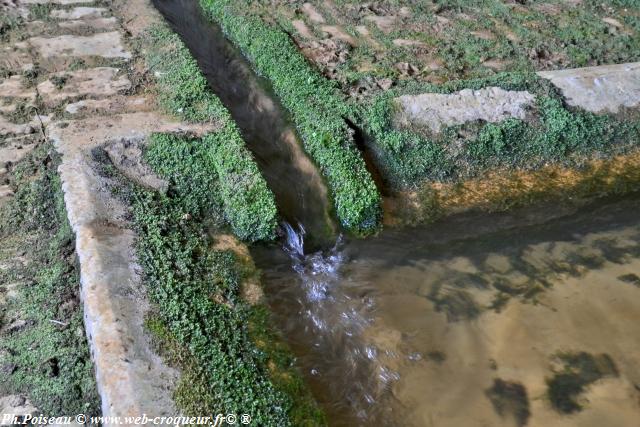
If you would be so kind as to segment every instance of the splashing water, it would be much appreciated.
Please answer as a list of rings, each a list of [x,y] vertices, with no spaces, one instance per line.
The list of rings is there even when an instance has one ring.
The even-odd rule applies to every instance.
[[[353,295],[347,279],[342,277],[341,270],[348,262],[344,253],[342,236],[338,237],[334,246],[328,250],[305,255],[304,250],[305,229],[301,226],[296,227],[284,222],[285,241],[284,249],[291,259],[293,269],[297,274],[300,290],[297,294],[300,316],[296,321],[304,324],[303,330],[307,340],[312,337],[313,347],[309,354],[310,373],[315,377],[331,378],[331,387],[337,402],[341,402],[357,415],[361,422],[374,417],[380,418],[380,411],[375,408],[382,395],[388,391],[390,384],[398,379],[398,374],[382,364],[380,356],[389,357],[394,355],[366,341],[365,332],[373,323],[374,300],[369,296]]]

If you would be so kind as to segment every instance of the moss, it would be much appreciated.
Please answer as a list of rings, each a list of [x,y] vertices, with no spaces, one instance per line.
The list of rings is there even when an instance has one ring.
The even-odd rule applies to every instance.
[[[167,112],[192,122],[215,122],[222,121],[224,125],[231,121],[229,114],[220,101],[208,88],[208,83],[198,67],[197,62],[191,55],[178,36],[165,25],[158,24],[153,26],[141,36],[140,41],[143,45],[146,61],[150,69],[155,72],[159,103]]]
[[[132,210],[132,218],[137,237],[136,246],[139,261],[144,273],[148,294],[155,308],[155,316],[147,320],[147,328],[165,351],[169,362],[180,367],[183,374],[175,390],[175,401],[185,413],[249,413],[258,425],[300,425],[296,420],[303,420],[310,425],[323,425],[321,415],[302,382],[295,382],[299,375],[290,363],[291,358],[271,356],[274,340],[266,346],[256,345],[254,339],[267,342],[251,332],[256,324],[260,330],[269,330],[266,317],[256,320],[254,308],[242,299],[241,284],[258,273],[232,251],[217,249],[212,237],[228,226],[223,208],[222,179],[215,171],[208,173],[207,143],[190,138],[158,134],[151,137],[152,142],[145,155],[154,171],[165,177],[169,184],[165,193],[145,189],[135,185],[116,173],[112,164],[104,164],[101,171],[118,183],[114,193],[126,199]],[[281,381],[281,372],[300,388],[292,388],[290,383]],[[107,161],[107,157],[94,154],[95,158]],[[284,354],[285,349],[280,346],[277,354]],[[199,180],[197,186],[191,179]]]
[[[147,32],[148,37],[142,40],[148,44],[146,57],[150,68],[156,71],[160,104],[169,112],[190,121],[213,123],[217,129],[200,138],[183,138],[167,135],[154,135],[147,157],[148,161],[159,168],[158,172],[165,177],[173,176],[185,197],[185,214],[201,208],[210,209],[211,191],[221,192],[224,214],[236,235],[247,241],[268,240],[274,238],[277,225],[277,210],[274,196],[268,187],[228,111],[211,91],[197,64],[177,35],[163,25],[157,25]],[[214,170],[220,179],[215,189],[211,186]],[[190,158],[184,155],[190,152]]]
[[[184,214],[200,216],[220,208],[236,236],[248,241],[269,240],[274,237],[277,224],[277,211],[273,194],[268,188],[255,163],[244,147],[235,127],[223,128],[199,138],[191,138],[165,134],[153,134],[144,158],[163,177],[173,181]]]
[[[258,73],[266,77],[283,104],[291,114],[292,119],[300,134],[306,151],[316,163],[327,182],[334,204],[337,217],[346,229],[357,234],[367,234],[377,230],[381,219],[380,196],[360,154],[355,146],[351,132],[344,118],[348,113],[346,105],[338,94],[335,85],[325,79],[309,65],[286,34],[247,12],[250,1],[202,0],[200,4],[209,17],[219,23],[229,38],[243,51]]]
[[[477,177],[493,169],[535,170],[549,164],[558,164],[568,167],[581,167],[587,158],[603,158],[625,153],[638,147],[640,143],[640,121],[632,115],[627,118],[595,114],[565,106],[561,97],[551,83],[534,75],[511,73],[488,79],[451,82],[440,86],[413,83],[384,93],[362,107],[357,120],[372,138],[371,147],[378,163],[390,185],[395,189],[413,188],[425,181],[453,182]],[[396,108],[393,99],[401,94],[426,92],[449,93],[466,88],[477,89],[496,85],[506,90],[526,90],[536,95],[535,118],[525,120],[510,119],[497,123],[473,123],[448,127],[436,136],[417,130],[396,128],[393,122]]]
[[[448,183],[426,181],[417,191],[399,192],[399,196],[387,205],[388,220],[402,224],[415,224],[432,222],[445,215],[471,210],[498,212],[522,207],[533,204],[561,202],[573,206],[579,207],[597,198],[626,194],[636,191],[640,176],[640,150],[635,150],[629,153],[603,159],[587,160],[579,167],[570,168],[553,163],[536,170],[520,170],[500,169],[489,171],[476,178]]]
[[[44,414],[55,416],[62,414],[84,413],[90,415],[100,415],[100,407],[89,349],[84,332],[82,311],[79,296],[79,278],[74,249],[74,236],[67,221],[60,181],[55,171],[59,162],[50,144],[42,144],[12,169],[12,185],[16,190],[15,198],[2,207],[0,224],[1,262],[12,266],[7,270],[0,270],[0,282],[4,284],[17,283],[17,297],[8,300],[2,322],[7,326],[0,335],[0,395],[23,394]],[[22,255],[28,263],[16,261]]]

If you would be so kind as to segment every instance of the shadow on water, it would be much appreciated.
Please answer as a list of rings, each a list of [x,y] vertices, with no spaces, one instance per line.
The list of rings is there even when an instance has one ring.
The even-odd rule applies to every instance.
[[[268,83],[257,77],[244,57],[225,37],[220,28],[205,17],[196,0],[153,0],[153,4],[162,14],[175,32],[179,34],[197,61],[210,86],[231,113],[269,186],[275,195],[280,214],[290,224],[301,224],[309,234],[305,245],[313,247],[330,246],[335,237],[326,188],[319,173],[304,152],[294,129],[288,121],[286,112],[269,90]]]
[[[289,239],[281,250],[273,247],[255,247],[252,252],[258,266],[263,270],[266,295],[277,323],[292,347],[312,389],[331,417],[332,425],[393,425],[403,418],[388,403],[394,401],[393,386],[401,379],[398,367],[414,363],[417,369],[418,364],[434,359],[430,352],[413,350],[408,342],[422,334],[430,334],[429,330],[396,329],[392,324],[415,324],[428,316],[425,306],[450,323],[468,322],[490,311],[499,312],[511,298],[522,302],[533,301],[564,277],[580,277],[605,265],[621,265],[640,257],[640,222],[636,213],[640,207],[640,195],[635,195],[621,200],[600,201],[578,211],[549,206],[504,214],[466,214],[444,220],[430,227],[384,231],[379,236],[363,240],[340,241],[330,250],[306,254],[300,248],[301,233],[293,228],[288,229]],[[411,303],[403,307],[394,305],[408,295]]]

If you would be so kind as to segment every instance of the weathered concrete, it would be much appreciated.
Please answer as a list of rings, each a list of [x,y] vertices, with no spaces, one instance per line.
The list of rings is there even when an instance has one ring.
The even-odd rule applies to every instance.
[[[89,36],[76,36],[66,35],[50,38],[36,37],[29,39],[29,43],[38,50],[38,52],[43,58],[60,57],[66,57],[99,56],[107,58],[119,58],[130,59],[132,54],[123,47],[120,32],[112,32],[100,33]]]
[[[90,67],[103,62],[99,57],[129,59],[133,56],[125,47],[123,33],[116,31],[79,36],[68,34],[54,37],[40,36],[53,29],[57,34],[66,28],[82,34],[91,34],[98,30],[118,28],[119,18],[130,27],[131,34],[140,34],[158,16],[147,0],[118,1],[112,3],[113,9],[127,12],[108,18],[106,8],[83,7],[54,9],[51,15],[55,22],[27,21],[24,30],[31,37],[0,50],[0,64],[17,73],[39,63],[38,84],[32,88],[22,76],[16,75],[0,81],[0,178],[4,177],[12,163],[17,162],[44,140],[43,129],[61,155],[60,174],[69,221],[76,235],[76,250],[80,262],[81,292],[88,340],[95,366],[96,378],[104,416],[153,416],[176,415],[178,411],[173,401],[173,389],[180,373],[166,365],[153,349],[143,325],[149,306],[133,247],[134,235],[126,207],[112,193],[113,182],[102,175],[93,150],[105,149],[114,165],[133,181],[162,191],[167,184],[153,175],[143,162],[140,144],[150,132],[159,131],[200,133],[205,128],[180,124],[160,114],[147,111],[157,109],[153,97],[128,94],[132,86],[127,73],[139,79],[147,71],[135,61],[126,71],[108,67]],[[20,396],[0,396],[0,413],[38,411]],[[25,102],[39,107],[31,113],[35,115],[29,123],[12,123],[18,106]],[[93,2],[77,0],[23,0],[23,6],[33,4],[89,4]],[[2,181],[0,185],[0,205],[13,196],[13,189]],[[68,66],[73,60],[80,69],[69,71]],[[72,114],[76,120],[59,121]],[[63,116],[59,108],[67,103]],[[58,122],[50,123],[49,117],[54,117]],[[42,102],[35,102],[38,95]]]
[[[428,93],[416,95],[404,95],[396,99],[399,109],[396,119],[397,124],[401,126],[417,126],[425,127],[437,133],[444,127],[479,120],[490,122],[499,122],[508,118],[514,118],[525,119],[527,112],[527,108],[534,103],[535,96],[525,91],[507,91],[497,87],[491,87],[478,90],[467,89],[451,94],[440,94]]]
[[[62,21],[57,24],[61,28],[76,30],[80,28],[89,28],[93,30],[111,30],[116,29],[117,25],[117,19],[114,17],[107,18],[103,18],[87,19],[76,20]]]
[[[97,67],[99,68],[86,69],[73,72],[62,72],[51,75],[50,79],[43,82],[37,86],[39,94],[47,106],[55,106],[69,99],[77,98],[81,96],[93,98],[103,98],[118,94],[131,88],[131,83],[127,77],[120,74],[120,69],[109,67]],[[59,89],[51,78],[55,78],[64,79],[64,85]]]
[[[6,138],[0,148],[0,178],[6,170],[6,166],[8,162],[14,163],[14,164],[18,162],[34,149],[37,143],[33,135],[36,131],[35,128],[25,136],[23,135],[19,137],[10,138]],[[3,133],[0,130],[0,135]]]
[[[103,8],[87,7],[76,7],[69,10],[57,9],[59,10],[53,10],[50,15],[52,18],[59,19],[70,20],[87,19],[91,19],[100,18],[107,14],[107,9]]]
[[[538,75],[549,80],[561,90],[569,105],[580,107],[595,113],[604,112],[617,113],[622,107],[633,108],[640,106],[640,62],[634,63],[562,70],[539,72]]]
[[[0,98],[9,98],[27,100],[34,102],[36,97],[36,92],[34,88],[25,88],[23,82],[22,77],[18,75],[15,75],[0,81]]]
[[[107,144],[104,148],[114,166],[124,174],[128,178],[139,185],[165,193],[168,187],[168,182],[158,177],[143,160],[143,147],[140,141],[133,141],[129,139],[123,139]]]
[[[88,99],[68,104],[65,108],[65,112],[74,116],[78,116],[92,114],[112,114],[128,112],[136,112],[145,111],[151,109],[153,105],[150,100],[145,97],[140,97],[132,96],[128,97],[122,96],[116,96],[104,99]]]
[[[177,373],[166,365],[152,350],[144,331],[143,324],[148,307],[133,248],[134,234],[127,220],[126,209],[111,192],[109,180],[98,173],[98,166],[93,159],[92,150],[114,143],[126,141],[132,142],[141,141],[152,132],[202,132],[204,128],[180,124],[153,113],[133,113],[52,124],[47,134],[63,157],[59,169],[69,221],[76,235],[76,249],[80,265],[81,295],[84,306],[85,323],[95,365],[96,377],[102,404],[103,415],[136,416],[143,414],[158,416],[176,414],[177,410],[172,400],[172,387],[175,383]],[[126,156],[126,150],[120,150],[119,157]]]
[[[39,127],[39,124],[36,119],[24,124],[20,123],[19,124],[13,123],[8,120],[4,116],[0,115],[0,137],[19,136],[24,135],[28,135],[36,133]]]

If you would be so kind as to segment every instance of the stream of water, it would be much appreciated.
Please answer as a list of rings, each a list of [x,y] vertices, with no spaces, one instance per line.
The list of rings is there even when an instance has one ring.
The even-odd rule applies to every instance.
[[[330,205],[323,181],[315,166],[305,154],[295,130],[289,121],[285,110],[271,93],[269,83],[255,74],[246,59],[225,37],[220,28],[205,17],[196,0],[153,0],[153,4],[162,14],[175,32],[179,35],[194,57],[210,86],[231,114],[270,188],[274,193],[280,214],[288,222],[303,225],[309,233],[305,243],[308,248],[328,246],[335,237],[335,231],[330,215]]]

